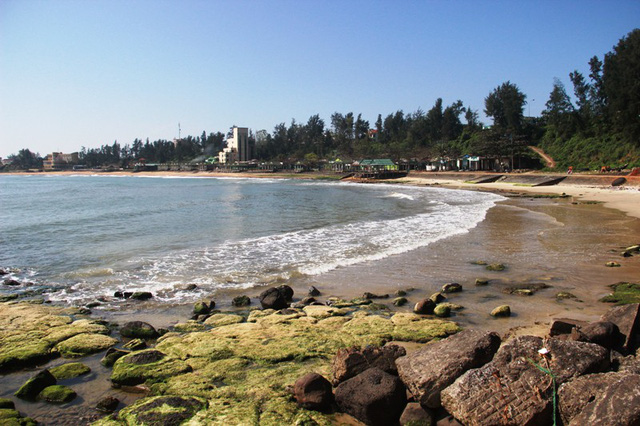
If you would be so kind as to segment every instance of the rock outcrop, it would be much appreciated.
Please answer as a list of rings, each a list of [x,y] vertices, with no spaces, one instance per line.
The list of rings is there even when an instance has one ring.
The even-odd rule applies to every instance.
[[[388,373],[397,375],[396,359],[406,355],[406,351],[403,347],[395,345],[386,345],[388,346],[376,347],[369,346],[361,350],[357,348],[340,349],[333,359],[332,364],[333,383],[336,387],[339,383],[354,377],[370,368],[378,368]]]
[[[397,359],[396,363],[400,377],[416,400],[424,406],[437,409],[440,405],[440,392],[451,384],[469,369],[480,367],[490,361],[500,346],[501,340],[497,334],[472,330],[466,330],[448,338],[428,345],[406,356]]]

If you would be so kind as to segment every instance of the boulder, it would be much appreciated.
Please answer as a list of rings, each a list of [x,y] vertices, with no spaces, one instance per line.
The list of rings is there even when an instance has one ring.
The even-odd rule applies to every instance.
[[[278,310],[287,308],[289,305],[283,293],[277,288],[270,288],[260,293],[259,298],[260,302],[263,309],[273,309]]]
[[[293,298],[294,292],[292,288],[290,286],[286,285],[281,285],[276,288],[282,295],[287,302],[291,302]]]
[[[592,374],[578,378],[560,387],[558,394],[560,402],[559,407],[563,422],[568,425],[640,425],[640,375],[630,375],[618,373],[607,373],[605,374]]]
[[[53,403],[66,403],[72,401],[77,395],[75,391],[70,388],[66,386],[60,385],[53,385],[47,387],[40,392],[38,399]]]
[[[604,372],[610,368],[609,351],[602,347],[591,343],[561,340],[554,338],[546,340],[533,336],[521,336],[512,340],[501,347],[492,361],[480,368],[469,370],[452,384],[441,392],[442,405],[447,411],[464,424],[502,424],[519,425],[550,424],[552,420],[552,397],[554,390],[552,378],[541,369],[550,370],[555,376],[556,384],[560,385],[575,377],[585,374]],[[546,356],[539,351],[545,347]]]
[[[309,373],[296,380],[294,387],[294,394],[297,402],[301,407],[312,410],[325,411],[330,408],[334,400],[331,383],[324,377],[316,373]]]
[[[308,290],[308,296],[312,297],[316,297],[320,295],[322,293],[314,286],[310,286]]]
[[[434,413],[429,409],[424,409],[419,403],[413,402],[409,402],[406,406],[401,416],[399,421],[400,425],[405,426],[430,426],[435,425]]]
[[[438,292],[433,294],[428,298],[431,300],[436,304],[444,302],[446,299],[446,297],[440,292]]]
[[[16,397],[27,400],[34,401],[42,390],[49,386],[55,385],[57,381],[53,375],[46,369],[41,371],[24,383],[14,394]]]
[[[164,353],[154,349],[148,349],[131,353],[117,360],[113,366],[111,377],[111,381],[116,385],[137,385],[143,383],[147,380],[151,379],[155,381],[160,381],[174,376],[192,371],[192,368],[184,361],[166,356]]]
[[[352,416],[368,425],[388,425],[397,423],[406,405],[406,390],[400,379],[377,368],[372,368],[342,383],[336,388],[335,395],[336,402],[340,410]]]
[[[5,398],[0,398],[0,409],[15,409],[15,404],[11,399]]]
[[[617,371],[622,372],[629,374],[640,374],[640,361],[637,357],[631,356],[622,357],[618,360],[617,367]]]
[[[508,305],[502,305],[497,307],[491,311],[490,315],[494,317],[509,317],[511,314],[510,306]]]
[[[232,299],[232,306],[237,307],[241,307],[248,306],[252,303],[251,302],[249,297],[245,295],[240,295],[242,296],[237,296]]]
[[[98,401],[96,405],[96,409],[101,412],[110,413],[114,412],[117,408],[120,402],[118,399],[112,396],[106,396]]]
[[[19,286],[22,284],[18,281],[13,279],[5,279],[3,283],[7,286]]]
[[[408,299],[405,297],[396,297],[398,298],[394,298],[392,302],[394,304],[392,305],[399,306],[397,307],[403,306],[408,303]]]
[[[151,292],[143,291],[136,291],[138,292],[133,292],[130,296],[131,299],[143,301],[143,300],[147,300],[152,298],[153,296]],[[125,299],[126,297],[126,292],[125,294]]]
[[[212,301],[209,303],[201,301],[200,302],[196,302],[194,305],[193,311],[194,315],[205,315],[210,314],[211,310],[215,308],[215,303],[216,302]]]
[[[485,286],[489,284],[489,281],[486,279],[481,278],[477,278],[475,281],[475,285],[478,286]]]
[[[406,355],[406,351],[403,347],[395,345],[386,345],[388,346],[376,347],[368,346],[361,350],[357,348],[339,349],[332,361],[332,365],[333,385],[337,385],[342,382],[356,376],[370,368],[377,368],[391,374],[397,375],[396,359]]]
[[[435,306],[436,306],[435,302],[429,299],[424,299],[416,303],[414,307],[414,313],[419,314],[433,314]]]
[[[78,362],[73,363],[69,363],[60,365],[49,369],[50,373],[58,380],[64,380],[73,378],[90,373],[91,369],[87,366]]]
[[[123,348],[130,351],[133,351],[145,349],[147,346],[146,342],[143,339],[137,338],[133,339],[132,339],[127,342],[123,344]]]
[[[614,323],[607,321],[598,321],[579,328],[572,333],[572,335],[579,334],[581,340],[597,344],[608,349],[615,349],[623,337],[619,331],[618,327]]]
[[[587,322],[578,320],[568,319],[557,319],[559,320],[554,320],[550,327],[549,336],[553,337],[566,334],[568,335],[571,334],[572,330],[577,327],[583,326],[588,324]]]
[[[389,298],[389,294],[376,294],[368,292],[365,292],[362,297],[362,298],[367,299],[374,299]]]
[[[485,269],[489,271],[503,271],[507,268],[506,267],[504,264],[498,263],[493,263],[495,264],[490,264],[485,266]]]
[[[132,321],[124,324],[120,330],[121,337],[132,338],[152,339],[158,337],[158,333],[155,328],[151,325],[145,322],[141,321]]]
[[[438,304],[434,309],[434,314],[435,316],[444,318],[445,317],[449,317],[451,314],[451,306],[450,306],[446,304]]]
[[[422,348],[396,360],[398,374],[415,399],[424,406],[437,409],[440,405],[440,392],[451,384],[469,369],[480,367],[490,361],[500,346],[501,340],[497,333],[472,330],[466,330],[439,341],[428,345]]]
[[[640,346],[640,304],[636,303],[627,305],[617,306],[611,309],[601,317],[602,321],[608,321],[616,324],[623,337],[620,342],[621,350],[627,353],[634,353]]]
[[[67,339],[57,344],[56,348],[63,357],[80,357],[103,351],[117,344],[117,340],[104,334],[92,333],[81,333]]]
[[[458,283],[448,283],[443,285],[442,289],[442,293],[450,293],[461,292],[462,290],[462,286]]]

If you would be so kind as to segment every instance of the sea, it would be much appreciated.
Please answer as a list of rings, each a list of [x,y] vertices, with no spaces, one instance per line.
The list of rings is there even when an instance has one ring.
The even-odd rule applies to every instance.
[[[28,292],[38,294],[53,302],[62,302],[80,306],[100,298],[115,306],[121,302],[112,295],[118,291],[150,291],[158,302],[187,303],[231,289],[253,289],[363,266],[418,249],[428,248],[447,238],[467,233],[481,222],[489,210],[504,198],[495,194],[395,184],[368,184],[298,179],[224,178],[185,176],[79,175],[0,175],[0,268],[9,273],[3,279],[14,279],[22,283],[17,286],[0,285],[0,294]],[[185,291],[185,286],[196,284],[197,291]]]

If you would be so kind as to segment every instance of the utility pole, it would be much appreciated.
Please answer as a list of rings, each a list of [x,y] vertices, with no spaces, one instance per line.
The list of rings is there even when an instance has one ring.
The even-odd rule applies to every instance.
[[[178,123],[179,136],[178,139],[179,141],[181,138],[181,130],[180,123]]]

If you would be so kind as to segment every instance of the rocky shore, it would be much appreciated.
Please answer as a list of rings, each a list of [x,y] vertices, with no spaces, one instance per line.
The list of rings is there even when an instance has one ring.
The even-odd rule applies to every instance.
[[[64,407],[78,397],[71,384],[81,380],[109,380],[113,388],[138,393],[141,398],[126,406],[111,394],[96,403],[94,425],[159,424],[369,424],[373,425],[486,424],[600,424],[638,424],[640,420],[640,360],[635,356],[640,343],[640,304],[634,303],[613,307],[599,322],[587,323],[571,320],[554,321],[546,337],[520,336],[508,340],[493,331],[461,330],[456,323],[437,316],[435,307],[449,305],[441,292],[415,304],[413,313],[393,313],[384,302],[396,302],[407,294],[379,295],[368,293],[354,300],[325,299],[316,288],[297,298],[289,286],[266,289],[257,299],[238,297],[233,311],[215,311],[215,303],[204,301],[195,305],[193,316],[165,331],[139,320],[115,325],[91,317],[86,310],[12,301],[0,306],[0,371],[6,372],[33,368],[31,378],[14,390],[12,398],[0,399],[0,418],[7,424],[36,424],[14,407],[17,401],[44,401]],[[91,376],[82,359],[96,353],[110,370],[109,377]],[[625,297],[638,297],[640,285],[630,284],[624,288]],[[59,357],[69,361],[52,368],[46,368],[49,361]],[[454,282],[442,288],[443,293],[459,291]]]

